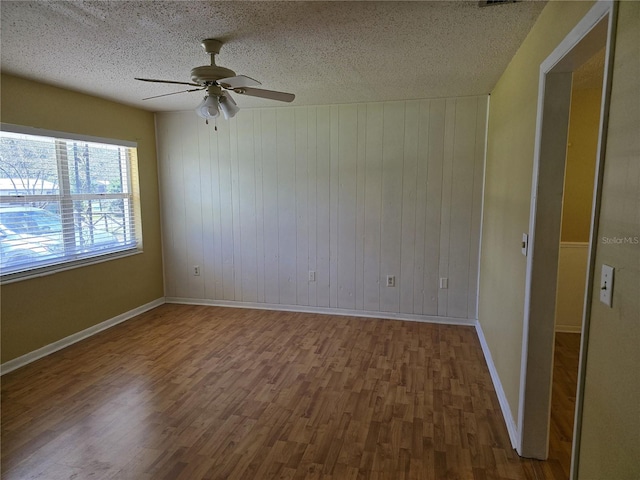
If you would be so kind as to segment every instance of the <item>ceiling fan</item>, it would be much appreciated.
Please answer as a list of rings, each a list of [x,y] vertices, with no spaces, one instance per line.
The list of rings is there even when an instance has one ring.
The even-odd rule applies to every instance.
[[[206,94],[203,100],[196,108],[196,113],[207,120],[218,117],[221,111],[226,120],[234,117],[239,109],[229,92],[286,102],[291,102],[295,99],[295,94],[255,88],[261,82],[243,75],[236,75],[234,71],[215,64],[215,55],[219,53],[223,43],[216,39],[204,39],[201,44],[205,51],[211,58],[211,64],[203,66],[196,67],[191,70],[191,82],[138,78],[134,79],[140,81],[184,85],[199,87],[145,98],[144,100],[182,93],[206,90]]]

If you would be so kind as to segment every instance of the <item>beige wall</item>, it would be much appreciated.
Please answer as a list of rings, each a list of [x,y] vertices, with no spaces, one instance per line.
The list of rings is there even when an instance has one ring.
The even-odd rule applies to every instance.
[[[582,430],[578,477],[587,480],[613,479],[628,480],[640,478],[640,27],[640,2],[622,1],[619,5],[618,27],[612,89],[596,259],[596,277],[603,263],[615,267],[613,306],[609,308],[598,301],[598,288],[594,289],[588,346]]]
[[[636,243],[640,236],[640,147],[638,133],[640,129],[639,65],[640,59],[640,3],[622,1],[620,7],[613,76],[613,84],[598,244],[596,276],[600,275],[600,264],[606,263],[616,267],[613,308],[609,309],[597,301],[598,291],[595,287],[589,341],[578,478],[587,480],[640,478],[640,375],[638,367],[640,363],[640,244]],[[539,65],[592,6],[592,2],[569,2],[551,1],[541,14],[538,21],[492,92],[488,136],[487,170],[480,281],[479,318],[514,419],[518,413],[526,258],[520,254],[520,235],[528,230]]]
[[[539,72],[539,66],[591,7],[592,2],[570,2],[552,1],[545,7],[538,20],[500,79],[491,95],[487,150],[483,232],[480,271],[479,319],[515,423],[518,415],[524,308],[526,257],[521,254],[521,233],[528,232],[535,135]]]
[[[3,363],[162,297],[163,288],[154,117],[152,113],[82,94],[2,74],[1,80],[2,122],[86,135],[134,141],[138,142],[139,175],[144,245],[144,253],[125,258],[79,268],[43,277],[8,284],[0,286],[2,350],[1,359]]]

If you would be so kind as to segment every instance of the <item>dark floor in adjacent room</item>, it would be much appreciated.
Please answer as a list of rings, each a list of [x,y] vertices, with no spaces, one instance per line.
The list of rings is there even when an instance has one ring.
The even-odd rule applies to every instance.
[[[553,470],[554,478],[562,478],[569,479],[576,396],[577,377],[579,360],[580,344],[580,333],[564,333],[556,332],[553,374],[551,414],[549,440],[549,457],[545,468]]]

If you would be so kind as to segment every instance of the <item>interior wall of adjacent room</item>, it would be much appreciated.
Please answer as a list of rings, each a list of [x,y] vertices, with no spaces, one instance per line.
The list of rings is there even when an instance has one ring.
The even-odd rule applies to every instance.
[[[563,197],[561,235],[561,239],[558,262],[558,274],[556,312],[556,331],[579,333],[582,326],[588,257],[597,151],[598,137],[602,93],[604,49],[573,74],[573,81]]]

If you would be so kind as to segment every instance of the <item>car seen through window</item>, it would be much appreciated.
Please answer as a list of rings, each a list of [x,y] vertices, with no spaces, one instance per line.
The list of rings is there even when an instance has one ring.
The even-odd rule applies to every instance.
[[[26,262],[31,264],[71,255],[81,256],[83,252],[90,250],[94,253],[97,248],[107,250],[118,246],[118,240],[116,236],[109,232],[92,225],[74,223],[74,228],[63,229],[61,217],[42,208],[22,206],[0,207],[0,265],[7,270]]]

